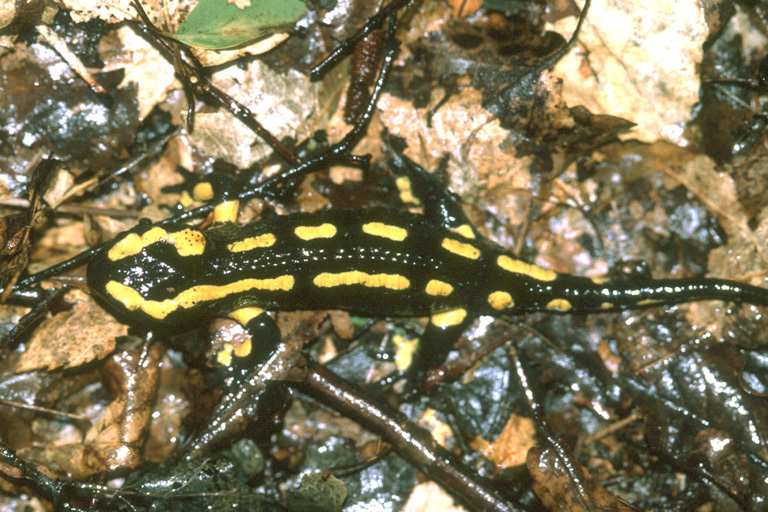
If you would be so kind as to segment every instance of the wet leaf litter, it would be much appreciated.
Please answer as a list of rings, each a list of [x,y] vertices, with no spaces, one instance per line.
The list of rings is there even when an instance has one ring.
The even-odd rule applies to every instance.
[[[560,271],[602,276],[632,260],[646,261],[653,276],[714,275],[765,286],[764,154],[766,147],[760,69],[766,54],[766,12],[757,4],[679,2],[671,19],[666,4],[607,3],[593,7],[574,49],[550,72],[540,63],[571,36],[579,10],[568,2],[490,2],[474,8],[427,1],[408,9],[399,34],[401,49],[375,119],[355,153],[374,155],[370,172],[338,166],[309,178],[290,207],[293,211],[389,204],[385,179],[388,155],[398,151],[441,175],[482,233],[529,261]],[[543,316],[518,320],[528,326],[513,333],[507,325],[482,320],[467,331],[454,350],[453,364],[491,350],[431,396],[400,405],[400,409],[505,496],[516,510],[589,510],[591,506],[653,510],[697,508],[761,510],[766,468],[764,320],[760,308],[708,302],[589,317]],[[58,299],[16,347],[5,348],[0,373],[4,443],[51,478],[77,481],[100,473],[136,507],[158,507],[151,493],[206,494],[199,503],[299,508],[307,496],[338,495],[306,475],[375,458],[368,466],[333,473],[346,488],[345,500],[328,499],[326,509],[406,509],[436,490],[421,483],[414,467],[387,452],[377,436],[298,393],[248,438],[205,463],[153,468],[205,424],[218,397],[206,385],[211,344],[229,343],[244,333],[226,320],[168,342],[158,355],[87,298],[74,292]],[[18,212],[11,199],[26,199],[34,162],[42,153],[75,178],[71,189],[128,167],[124,178],[75,192],[30,234],[30,271],[59,262],[131,226],[137,216],[159,219],[168,216],[179,199],[159,191],[183,179],[176,168],[230,173],[245,184],[262,172],[275,174],[281,162],[234,116],[200,103],[194,133],[186,133],[187,102],[173,67],[106,8],[90,14],[72,5],[55,15],[51,26],[111,95],[106,102],[34,33],[21,31],[0,61],[3,134],[0,155],[9,215]],[[312,150],[342,137],[349,127],[342,118],[350,69],[338,65],[320,83],[309,83],[308,69],[374,15],[362,1],[310,6],[280,46],[247,62],[213,70],[212,83],[250,108],[298,154]],[[315,312],[279,315],[283,334],[306,330],[313,354],[341,376],[362,378],[387,372],[388,338],[420,332],[420,320],[366,323],[360,319]],[[565,467],[541,434],[535,435],[505,342],[514,343],[542,408],[549,435],[566,448],[572,468]],[[19,477],[4,480],[8,508],[19,507],[33,486]],[[150,16],[160,26],[173,30],[187,8],[168,3]],[[153,361],[147,388],[122,381],[136,381],[135,360]],[[25,309],[10,305],[2,311],[8,333]],[[103,446],[130,446],[120,461]],[[265,206],[253,202],[241,213],[245,221]],[[634,36],[620,41],[623,25],[632,26]],[[148,152],[158,156],[129,168]],[[631,21],[638,15],[649,21],[641,27]]]

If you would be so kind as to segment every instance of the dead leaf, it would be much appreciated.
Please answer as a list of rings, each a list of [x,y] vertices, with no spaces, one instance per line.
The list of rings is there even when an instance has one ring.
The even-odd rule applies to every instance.
[[[585,468],[571,460],[580,481],[575,482],[553,450],[536,447],[529,451],[527,459],[528,468],[533,480],[533,490],[545,506],[552,512],[590,512],[597,510],[604,512],[636,512],[640,510],[612,494],[589,474]]]
[[[115,349],[115,338],[127,335],[127,327],[117,321],[100,307],[90,296],[79,290],[74,290],[66,295],[65,300],[74,304],[72,310],[59,313],[43,322],[35,331],[16,368],[16,372],[25,372],[42,369],[72,368],[105,357]]]
[[[527,454],[536,444],[536,429],[532,419],[512,414],[500,435],[491,444],[478,436],[470,445],[473,449],[481,452],[484,456],[496,466],[497,470],[518,466],[525,463]]]
[[[47,451],[50,456],[69,472],[79,478],[85,478],[94,474],[124,468],[135,469],[141,462],[142,449],[149,427],[159,379],[159,363],[163,350],[160,345],[152,345],[146,354],[123,352],[117,354],[108,362],[108,366],[117,374],[122,393],[108,406],[87,432],[82,444],[53,445]]]
[[[571,52],[556,65],[553,74],[563,80],[563,96],[568,105],[584,105],[592,114],[607,114],[627,119],[638,124],[632,132],[632,137],[649,142],[662,138],[681,143],[684,123],[689,120],[691,111],[698,98],[699,85],[698,66],[702,59],[702,46],[709,35],[699,0],[685,0],[672,3],[665,0],[653,0],[646,2],[610,0],[592,3],[587,20],[579,37],[579,43],[585,50]],[[554,29],[568,38],[577,22],[574,18],[566,18],[555,24]]]

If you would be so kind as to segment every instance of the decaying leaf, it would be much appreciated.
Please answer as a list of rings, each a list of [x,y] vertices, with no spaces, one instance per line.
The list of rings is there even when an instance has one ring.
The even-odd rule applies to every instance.
[[[16,369],[17,373],[43,369],[72,368],[105,357],[114,350],[116,337],[127,335],[127,326],[118,322],[93,300],[90,296],[79,290],[73,290],[64,299],[74,305],[71,310],[61,312],[43,322],[35,331]]]
[[[122,381],[117,387],[117,395],[87,432],[82,443],[51,446],[48,450],[49,456],[69,472],[80,478],[85,478],[93,474],[123,468],[136,468],[141,462],[142,447],[148,430],[158,383],[158,365],[163,348],[154,344],[146,354],[117,353],[109,366],[120,375],[118,379]],[[140,359],[146,357],[145,362]]]
[[[28,235],[30,227],[31,217],[31,212],[22,212],[24,213],[11,214],[0,218],[0,289],[6,289],[7,284],[13,284],[22,270],[26,267],[28,256]]]
[[[560,459],[552,449],[533,448],[528,454],[527,460],[528,468],[534,480],[533,487],[536,494],[550,512],[590,512],[596,510],[604,512],[636,512],[640,510],[612,494],[589,474],[583,466],[577,464],[575,468],[579,482],[575,482]]]
[[[525,463],[528,451],[536,445],[536,431],[533,420],[513,414],[500,434],[491,444],[479,437],[470,446],[479,451],[499,469],[503,469],[516,466]]]

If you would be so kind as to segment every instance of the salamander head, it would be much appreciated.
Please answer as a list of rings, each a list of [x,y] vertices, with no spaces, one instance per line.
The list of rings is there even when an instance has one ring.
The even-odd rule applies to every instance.
[[[87,279],[91,288],[116,311],[132,323],[149,324],[178,324],[188,321],[192,308],[201,302],[200,297],[194,297],[194,277],[200,270],[207,240],[199,230],[182,225],[161,228],[143,220],[138,226],[121,234],[92,257],[87,269]]]

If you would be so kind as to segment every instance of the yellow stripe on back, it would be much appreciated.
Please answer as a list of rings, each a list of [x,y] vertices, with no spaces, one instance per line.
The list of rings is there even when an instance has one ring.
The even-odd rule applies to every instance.
[[[164,242],[174,245],[180,256],[201,255],[205,248],[205,236],[199,231],[191,228],[169,233],[161,227],[154,227],[141,235],[130,233],[117,242],[107,253],[108,258],[113,262],[139,253],[145,248],[155,243]]]
[[[411,338],[405,338],[399,334],[392,337],[392,342],[396,349],[394,361],[398,370],[402,372],[410,368],[413,361],[414,355],[418,347],[419,341],[419,337]]]
[[[472,245],[470,244],[461,242],[451,238],[444,238],[441,245],[445,249],[452,253],[466,258],[475,260],[479,258],[480,254],[480,250]]]
[[[363,224],[362,229],[365,233],[375,236],[386,238],[396,241],[401,241],[405,240],[408,234],[407,230],[400,227],[379,222],[371,222],[369,223]]]
[[[266,233],[255,237],[251,237],[240,240],[227,245],[227,248],[232,252],[242,252],[257,248],[264,248],[272,246],[277,241],[274,235],[270,233]]]
[[[307,241],[320,238],[333,238],[337,233],[337,228],[333,225],[329,223],[325,223],[318,226],[299,226],[294,229],[295,236]]]
[[[236,222],[239,209],[239,200],[228,200],[219,204],[214,207],[213,218],[214,223]]]
[[[189,309],[200,303],[218,300],[234,294],[255,290],[278,291],[288,291],[294,287],[294,277],[290,275],[284,275],[276,278],[262,279],[245,279],[221,286],[211,285],[197,285],[181,292],[175,297],[161,301],[149,300],[144,298],[134,289],[115,281],[107,282],[106,291],[116,300],[122,303],[128,310],[133,311],[140,309],[148,315],[160,321],[178,309]]]
[[[525,275],[540,281],[552,281],[556,279],[557,275],[554,271],[541,268],[541,267],[518,260],[505,255],[500,255],[497,260],[497,264],[503,269],[510,272]]]
[[[359,271],[349,271],[338,273],[322,273],[318,275],[313,279],[313,283],[318,287],[329,288],[341,286],[360,284],[367,287],[382,288],[387,288],[397,290],[407,289],[410,285],[410,281],[406,277],[396,274],[370,274]]]
[[[425,290],[428,295],[437,296],[447,296],[452,293],[454,289],[452,285],[443,281],[433,279],[428,282],[426,286]]]
[[[240,324],[240,325],[245,326],[253,319],[264,313],[264,309],[256,307],[245,307],[232,311],[229,316]]]
[[[194,186],[192,193],[192,197],[197,201],[207,202],[212,200],[214,196],[213,188],[211,184],[207,182],[200,182]]]

